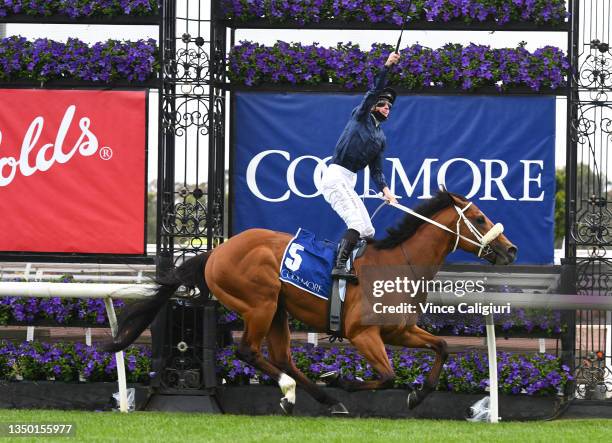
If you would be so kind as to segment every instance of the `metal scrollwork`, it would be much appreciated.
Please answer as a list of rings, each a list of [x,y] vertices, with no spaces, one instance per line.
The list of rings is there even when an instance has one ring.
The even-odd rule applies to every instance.
[[[164,0],[164,9],[167,13],[162,52],[162,82],[160,110],[160,126],[163,132],[162,138],[164,161],[163,167],[167,172],[163,182],[165,198],[162,203],[162,216],[159,223],[161,248],[170,247],[172,251],[164,251],[171,255],[187,251],[198,251],[212,247],[206,240],[212,238],[222,241],[224,232],[224,175],[222,170],[224,166],[226,104],[225,91],[222,87],[226,77],[225,66],[227,39],[226,27],[216,20],[216,3],[204,7],[194,0],[185,0],[178,8],[178,2]],[[207,171],[197,170],[205,165],[204,158],[209,152],[214,166]],[[180,170],[178,158],[185,166]],[[176,188],[175,182],[186,184]],[[175,152],[175,160],[170,159]],[[201,186],[202,181],[208,185]]]
[[[225,126],[225,97],[222,95],[216,95],[213,100],[214,100],[214,108],[213,106],[214,117],[213,122],[214,126],[214,130],[218,133],[223,133]]]
[[[200,46],[195,48],[182,48],[177,50],[174,56],[165,60],[164,67],[164,73],[170,81],[177,83],[208,83],[210,78],[210,61],[208,53]]]
[[[584,205],[582,211],[577,214],[576,221],[572,231],[572,236],[579,245],[592,245],[600,247],[607,245],[612,245],[612,213],[608,207],[609,203],[605,197],[592,196],[589,200],[584,201]]]
[[[612,262],[605,258],[606,249],[593,247],[589,252],[589,257],[579,260],[577,264],[577,272],[576,289],[578,294],[587,295],[612,295]]]
[[[572,164],[567,167],[570,194],[566,195],[570,205],[566,228],[569,253],[565,256],[576,263],[576,290],[578,294],[612,296],[612,213],[610,206],[612,199],[609,176],[609,153],[612,149],[612,54],[610,50],[609,31],[612,21],[609,13],[612,3],[608,0],[597,2],[578,1],[569,3],[572,7],[571,15],[581,18],[572,22],[570,53],[573,74],[570,79],[571,91],[568,102],[568,120],[569,128],[568,153],[573,156]],[[576,338],[575,359],[572,363],[578,366],[575,376],[578,397],[587,399],[606,398],[612,390],[610,369],[598,349],[605,349],[605,339],[599,340],[600,332],[605,325],[605,312],[583,310],[575,312],[580,326],[575,329]]]
[[[206,235],[206,227],[207,213],[205,204],[197,200],[193,202],[184,201],[175,205],[174,212],[168,212],[163,221],[163,228],[166,233],[176,236],[199,236]]]
[[[215,238],[223,238],[223,232],[224,228],[223,223],[223,202],[224,194],[222,188],[217,188],[215,194],[213,206],[213,212],[210,219],[210,227]]]
[[[180,137],[184,136],[187,130],[191,128],[195,128],[203,135],[208,135],[210,117],[208,97],[196,95],[197,96],[190,96],[172,97],[166,100],[163,113],[163,126],[167,131]]]
[[[588,55],[584,56],[579,67],[578,75],[576,79],[576,83],[579,88],[588,91],[591,101],[604,102],[609,101],[609,94],[612,89],[612,58],[609,43],[600,41],[599,39],[594,39],[583,44],[589,49]]]
[[[576,369],[574,377],[576,384],[576,397],[589,400],[605,400],[612,391],[612,371],[605,364],[605,359],[602,352],[592,353],[584,359],[581,365]]]

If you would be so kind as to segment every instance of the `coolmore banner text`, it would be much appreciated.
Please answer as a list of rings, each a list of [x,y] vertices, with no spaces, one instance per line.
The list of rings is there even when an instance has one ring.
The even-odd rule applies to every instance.
[[[0,229],[0,251],[17,252],[144,254],[146,171],[146,91],[44,90],[0,90]]]
[[[492,221],[504,223],[506,236],[519,248],[518,263],[545,264],[553,262],[555,169],[554,154],[555,120],[555,97],[425,96],[402,96],[397,98],[388,122],[382,124],[388,141],[383,166],[388,184],[402,204],[413,207],[435,194],[440,185],[473,201]],[[235,96],[232,188],[232,234],[254,227],[265,228],[293,233],[300,227],[313,231],[320,237],[336,241],[344,231],[345,225],[323,198],[318,189],[322,174],[332,155],[336,141],[362,95],[299,93],[240,93]],[[359,174],[356,191],[363,198],[371,215],[382,202],[374,196],[375,187],[367,170]],[[384,206],[373,220],[377,239],[385,236],[385,228],[396,224],[404,215],[396,209]],[[450,261],[469,261],[477,258],[462,252],[451,255]]]

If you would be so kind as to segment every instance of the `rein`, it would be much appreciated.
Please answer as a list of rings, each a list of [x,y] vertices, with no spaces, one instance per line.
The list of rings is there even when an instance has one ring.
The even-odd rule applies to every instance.
[[[440,223],[416,212],[409,208],[398,203],[385,203],[407,213],[423,220],[435,226],[456,236],[455,243],[452,252],[456,251],[460,239],[479,247],[478,257],[482,256],[484,250],[485,256],[493,252],[490,248],[489,243],[496,239],[500,235],[502,234],[504,229],[501,223],[495,224],[486,234],[482,235],[478,230],[465,215],[465,211],[473,204],[470,202],[462,209],[455,205],[453,205],[459,216],[457,220],[455,231]],[[460,226],[462,221],[473,235],[476,240],[468,238],[460,234]]]

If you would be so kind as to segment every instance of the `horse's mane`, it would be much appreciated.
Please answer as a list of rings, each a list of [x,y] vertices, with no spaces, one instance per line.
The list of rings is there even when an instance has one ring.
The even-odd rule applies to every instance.
[[[400,223],[396,227],[387,229],[387,237],[374,242],[375,249],[390,249],[397,246],[414,235],[418,229],[425,221],[410,214],[406,214]],[[468,202],[464,197],[447,191],[439,191],[435,196],[415,208],[414,211],[424,216],[429,218],[440,211],[449,207],[454,204],[452,196],[463,202]]]

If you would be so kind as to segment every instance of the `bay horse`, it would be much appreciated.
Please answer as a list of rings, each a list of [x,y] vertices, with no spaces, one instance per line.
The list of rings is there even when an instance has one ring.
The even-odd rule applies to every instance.
[[[348,414],[344,405],[309,379],[296,366],[291,358],[288,314],[320,332],[327,331],[328,317],[327,302],[279,279],[281,260],[292,235],[263,229],[249,229],[233,237],[212,250],[189,259],[178,267],[158,285],[151,297],[127,306],[120,318],[118,333],[113,342],[105,346],[108,351],[117,351],[125,348],[137,338],[152,321],[157,313],[180,286],[197,287],[205,294],[209,291],[227,308],[240,314],[244,322],[244,332],[237,350],[239,358],[256,367],[277,381],[282,392],[281,406],[287,415],[292,412],[296,397],[296,384],[301,386],[318,401],[327,406],[332,414]],[[362,266],[385,266],[405,264],[440,267],[448,254],[457,248],[477,254],[493,264],[506,265],[514,261],[518,249],[502,234],[496,234],[483,251],[482,237],[495,230],[491,221],[474,205],[461,196],[443,190],[414,210],[425,219],[408,213],[395,228],[388,229],[388,237],[377,241],[372,240],[363,256],[355,261],[355,270],[358,276]],[[423,386],[407,395],[408,408],[414,408],[436,387],[442,367],[448,356],[446,342],[413,324],[382,325],[367,325],[362,323],[360,286],[348,285],[344,304],[342,335],[348,339],[367,360],[380,377],[375,380],[359,381],[337,380],[339,386],[348,390],[373,390],[393,387],[395,375],[384,345],[432,349],[435,353],[435,360]],[[263,339],[267,339],[269,358],[263,356],[261,349]]]

